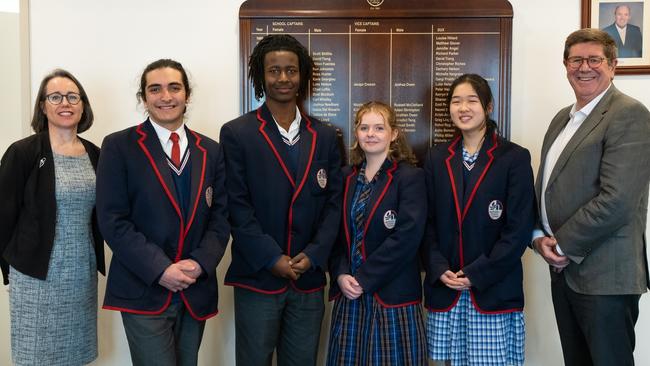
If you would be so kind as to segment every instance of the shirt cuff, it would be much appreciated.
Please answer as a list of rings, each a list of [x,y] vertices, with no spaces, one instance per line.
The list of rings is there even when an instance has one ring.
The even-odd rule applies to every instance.
[[[532,235],[531,242],[532,242],[536,239],[540,237],[542,237],[546,236],[543,230],[539,229],[534,229]]]
[[[538,229],[534,229],[532,235],[531,241],[529,246],[535,253],[539,253],[537,251],[537,249],[534,244],[534,240],[538,239],[537,238],[543,237],[546,235],[545,234],[542,230]]]

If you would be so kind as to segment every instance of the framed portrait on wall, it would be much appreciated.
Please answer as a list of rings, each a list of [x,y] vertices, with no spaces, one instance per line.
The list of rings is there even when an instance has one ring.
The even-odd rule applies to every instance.
[[[601,29],[608,33],[615,40],[618,51],[618,59],[617,74],[650,74],[650,0],[623,1],[615,0],[582,0],[582,15],[581,24],[583,28],[588,27]]]

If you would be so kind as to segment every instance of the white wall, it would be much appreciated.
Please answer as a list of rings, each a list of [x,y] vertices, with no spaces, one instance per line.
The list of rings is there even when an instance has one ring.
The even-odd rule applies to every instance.
[[[161,57],[177,58],[188,69],[195,88],[189,115],[189,126],[216,139],[221,125],[239,114],[238,8],[243,0],[197,0],[185,2],[166,0],[152,0],[99,2],[78,0],[31,0],[30,9],[32,99],[43,75],[57,66],[70,70],[80,79],[89,94],[96,116],[95,126],[83,135],[98,144],[106,134],[138,123],[143,119],[142,109],[136,106],[135,94],[140,73],[146,64]],[[574,97],[566,80],[561,60],[564,38],[580,24],[580,1],[548,0],[543,2],[524,0],[511,0],[514,10],[512,96],[512,139],[532,151],[534,170],[538,165],[542,139],[550,120],[558,109],[571,103]],[[550,299],[549,278],[546,267],[539,258],[527,253],[525,257],[525,274],[527,333],[527,366],[562,365],[561,353]],[[200,355],[201,365],[234,365],[234,345],[232,288],[220,286],[220,315],[209,321]],[[95,365],[129,365],[128,349],[118,312],[99,310],[100,356]],[[650,303],[643,297],[637,331],[637,365],[650,365],[650,351],[643,346],[650,338]],[[616,77],[615,83],[622,90],[650,106],[650,96],[647,92],[649,76]],[[7,293],[0,289],[0,365],[10,364]],[[2,152],[17,135],[4,133],[0,137]],[[221,279],[230,260],[228,254],[218,268]],[[100,303],[103,299],[105,282],[103,277],[100,281]]]

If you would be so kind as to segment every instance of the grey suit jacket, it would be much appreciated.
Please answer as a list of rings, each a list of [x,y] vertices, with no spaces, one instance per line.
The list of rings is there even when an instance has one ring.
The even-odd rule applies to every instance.
[[[648,274],[645,248],[646,244],[645,232],[648,201],[648,185],[650,177],[650,113],[640,102],[622,93],[612,85],[585,121],[581,125],[560,155],[550,175],[545,193],[545,203],[550,226],[562,250],[572,260],[564,271],[566,280],[571,289],[579,293],[593,295],[642,294],[648,287]],[[544,138],[540,165],[536,183],[536,193],[539,202],[545,160],[550,147],[569,120],[570,106],[563,109],[554,117]]]

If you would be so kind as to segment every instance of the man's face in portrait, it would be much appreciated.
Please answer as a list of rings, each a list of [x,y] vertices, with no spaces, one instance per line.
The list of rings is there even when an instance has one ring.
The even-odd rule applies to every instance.
[[[630,16],[630,12],[628,7],[626,6],[619,6],[615,11],[615,21],[618,27],[620,28],[624,28],[628,23]]]

